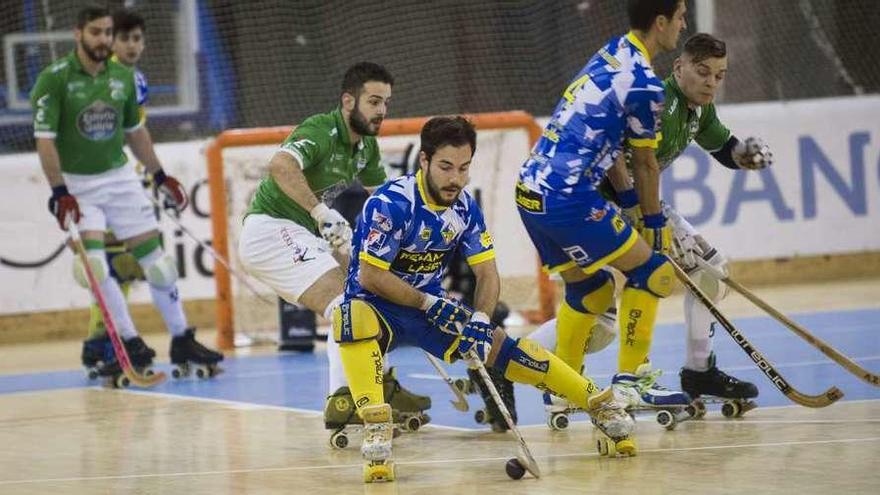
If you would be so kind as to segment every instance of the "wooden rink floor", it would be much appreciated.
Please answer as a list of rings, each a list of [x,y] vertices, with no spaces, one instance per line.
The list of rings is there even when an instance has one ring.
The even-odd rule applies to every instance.
[[[664,431],[650,415],[639,416],[636,436],[640,451],[635,458],[605,459],[595,453],[596,432],[582,415],[566,431],[552,432],[545,426],[538,394],[518,386],[517,403],[523,433],[544,473],[542,479],[509,480],[503,466],[515,451],[511,435],[493,433],[448,406],[449,393],[416,351],[390,355],[406,387],[433,396],[433,424],[395,439],[396,483],[363,485],[357,436],[346,450],[330,450],[320,411],[326,387],[326,360],[322,354],[281,356],[273,352],[239,352],[226,358],[226,372],[210,382],[170,382],[152,391],[104,389],[86,380],[78,368],[79,342],[0,347],[0,494],[50,494],[163,493],[175,494],[368,493],[548,493],[880,493],[880,389],[860,381],[732,295],[721,307],[791,383],[804,393],[816,394],[835,384],[847,394],[842,401],[820,410],[792,405],[761,375],[725,333],[714,337],[722,368],[760,386],[759,408],[734,421],[722,417],[716,406],[705,420],[681,423],[675,431]],[[880,279],[835,284],[755,291],[868,369],[880,371]],[[655,366],[666,371],[662,383],[676,387],[684,348],[680,298],[665,302],[652,356]],[[607,385],[616,361],[616,346],[587,359],[588,369],[601,385]],[[147,342],[158,350],[159,368],[167,370],[167,339],[149,337]],[[469,396],[472,411],[481,405],[478,396]],[[461,365],[452,365],[449,372],[462,375]]]

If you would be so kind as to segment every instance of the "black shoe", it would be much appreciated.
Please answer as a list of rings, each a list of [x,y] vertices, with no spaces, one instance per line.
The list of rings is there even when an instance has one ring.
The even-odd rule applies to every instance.
[[[729,399],[750,399],[758,396],[758,389],[754,384],[740,380],[725,373],[717,368],[714,352],[709,357],[709,369],[705,371],[698,371],[682,368],[680,375],[682,390],[695,399],[702,395],[706,395]]]
[[[468,375],[471,382],[476,390],[482,398],[485,404],[485,411],[488,417],[482,417],[486,421],[481,421],[478,417],[478,422],[488,422],[492,427],[493,431],[500,432],[508,431],[509,427],[494,399],[486,386],[482,376],[478,370],[468,368]],[[515,401],[513,383],[505,378],[501,372],[491,367],[487,367],[487,372],[504,404],[510,414],[515,425],[517,422],[517,415],[515,407]]]
[[[153,359],[156,355],[155,351],[146,344],[140,336],[136,336],[132,338],[124,341],[125,348],[133,367],[138,368],[144,368],[152,365]]]
[[[179,336],[173,337],[170,346],[170,359],[173,364],[182,364],[188,362],[203,364],[215,364],[224,359],[223,354],[209,349],[200,343],[195,338],[195,328],[191,327],[186,329],[185,333]]]

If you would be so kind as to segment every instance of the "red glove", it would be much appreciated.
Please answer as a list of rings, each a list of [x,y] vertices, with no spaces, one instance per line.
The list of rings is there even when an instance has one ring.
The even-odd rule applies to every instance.
[[[165,198],[165,204],[173,207],[178,212],[184,211],[189,202],[185,188],[174,177],[166,175],[162,169],[153,174],[153,179],[155,187],[162,192]]]
[[[75,223],[79,222],[81,218],[81,213],[76,199],[69,192],[65,184],[52,188],[52,194],[48,202],[48,207],[53,216],[55,216],[61,229],[66,231],[68,218]]]

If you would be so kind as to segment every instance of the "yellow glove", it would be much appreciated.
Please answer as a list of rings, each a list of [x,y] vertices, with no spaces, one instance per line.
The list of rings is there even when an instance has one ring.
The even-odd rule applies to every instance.
[[[667,224],[665,216],[661,213],[644,216],[640,231],[641,235],[652,249],[665,255],[670,253],[672,242],[672,231],[671,226]]]

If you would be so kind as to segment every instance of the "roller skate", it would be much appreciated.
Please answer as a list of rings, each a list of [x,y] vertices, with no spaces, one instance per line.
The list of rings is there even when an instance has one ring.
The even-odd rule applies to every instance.
[[[383,376],[383,392],[385,399],[392,407],[395,423],[400,424],[403,430],[409,432],[415,432],[422,426],[430,422],[430,416],[424,412],[431,408],[431,397],[414,394],[402,387],[396,376],[395,370],[392,366]]]
[[[616,401],[614,392],[610,386],[603,391],[588,398],[588,412],[594,425],[604,434],[597,441],[597,449],[600,456],[616,457],[621,456],[635,456],[637,452],[637,447],[631,435],[634,428],[634,420],[621,404]]]
[[[570,423],[569,416],[574,413],[580,412],[584,412],[583,409],[579,408],[574,404],[565,399],[560,398],[545,392],[543,395],[544,406],[547,414],[547,423],[551,430],[559,431],[567,429]]]
[[[654,412],[657,423],[669,430],[674,430],[678,423],[694,418],[691,398],[687,393],[668,389],[656,383],[662,372],[661,370],[652,371],[649,362],[639,366],[635,374],[625,373],[617,373],[612,380],[612,388],[616,397],[631,415],[644,411]]]
[[[682,368],[680,375],[682,389],[694,398],[693,407],[695,419],[702,419],[706,413],[706,404],[713,403],[720,403],[722,415],[727,418],[737,418],[742,416],[747,412],[758,406],[752,399],[758,396],[758,389],[754,384],[740,380],[725,373],[717,368],[714,351],[709,358],[709,369],[705,371],[698,371]]]
[[[395,481],[394,462],[391,460],[393,432],[392,417],[392,407],[388,404],[364,406],[361,413],[364,421],[364,435],[361,452],[365,462],[363,470],[363,474],[365,483],[370,483],[378,481]]]
[[[172,376],[176,379],[188,376],[194,371],[196,376],[201,379],[208,379],[224,371],[216,364],[224,359],[223,354],[209,349],[195,340],[195,328],[187,328],[183,335],[173,337],[170,346],[170,360],[173,365]]]
[[[86,375],[89,380],[95,380],[100,376],[99,371],[105,360],[105,358],[108,354],[108,348],[110,351],[110,357],[112,357],[112,345],[108,335],[104,335],[83,341],[81,356],[81,360]]]
[[[472,393],[480,393],[486,408],[477,410],[474,414],[474,418],[477,424],[489,424],[494,432],[506,432],[509,428],[507,423],[485,384],[481,374],[475,369],[468,368],[468,381],[456,386],[467,388]],[[512,421],[517,424],[517,417],[513,383],[505,378],[501,372],[488,366],[486,369],[494,385],[511,416]]]
[[[128,340],[124,340],[123,343],[134,371],[145,376],[149,376],[153,374],[152,365],[156,352],[146,344],[140,336],[136,336]],[[123,372],[108,337],[106,359],[97,370],[98,376],[105,378],[105,386],[112,388],[127,388],[130,384],[130,380]]]

